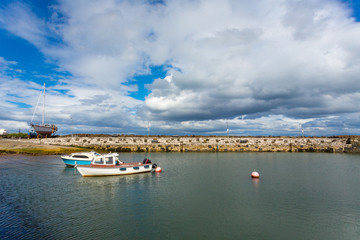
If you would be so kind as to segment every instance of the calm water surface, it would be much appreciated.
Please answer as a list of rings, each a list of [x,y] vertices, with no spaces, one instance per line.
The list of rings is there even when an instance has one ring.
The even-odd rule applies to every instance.
[[[148,157],[162,167],[163,172],[124,176],[102,177],[83,177],[72,168],[66,168],[59,156],[43,156],[39,157],[10,155],[0,155],[0,239],[360,239],[360,155],[343,154],[297,153],[140,153],[120,155],[125,162],[141,161],[144,157]],[[259,171],[260,179],[255,180],[250,178],[250,173],[255,169]]]

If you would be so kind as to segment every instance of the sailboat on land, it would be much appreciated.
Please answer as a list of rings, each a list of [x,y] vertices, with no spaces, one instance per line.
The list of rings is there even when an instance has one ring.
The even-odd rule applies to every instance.
[[[45,82],[39,96],[39,98],[33,114],[32,119],[30,125],[34,130],[37,134],[38,136],[43,137],[48,137],[56,133],[57,129],[57,126],[53,124],[46,124],[44,123],[45,119],[45,91],[46,87]],[[41,96],[43,96],[43,102],[42,119],[42,123],[40,124],[33,124],[33,121],[37,106],[38,106],[39,102]]]

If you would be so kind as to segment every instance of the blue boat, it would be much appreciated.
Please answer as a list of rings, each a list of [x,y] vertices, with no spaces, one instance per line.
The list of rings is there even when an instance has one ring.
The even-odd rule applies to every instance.
[[[96,151],[92,151],[88,152],[81,152],[73,153],[69,155],[65,155],[61,156],[61,158],[68,167],[73,167],[77,164],[82,165],[90,165],[92,161],[95,157],[100,155],[101,154],[94,152]]]

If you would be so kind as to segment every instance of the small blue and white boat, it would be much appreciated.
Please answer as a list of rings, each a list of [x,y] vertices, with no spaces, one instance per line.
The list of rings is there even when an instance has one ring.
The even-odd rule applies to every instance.
[[[61,158],[68,167],[73,167],[77,164],[84,165],[90,165],[92,161],[95,157],[100,155],[100,154],[94,151],[89,151],[91,152],[79,152],[73,153],[69,155],[65,155],[61,156]]]

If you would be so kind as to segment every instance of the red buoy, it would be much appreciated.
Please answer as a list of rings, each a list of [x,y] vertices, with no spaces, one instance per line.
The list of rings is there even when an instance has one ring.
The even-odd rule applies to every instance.
[[[163,170],[159,167],[156,167],[155,170],[155,172],[159,172],[158,173],[162,171]]]
[[[259,178],[259,173],[255,171],[254,171],[251,173],[251,177],[254,178]]]

